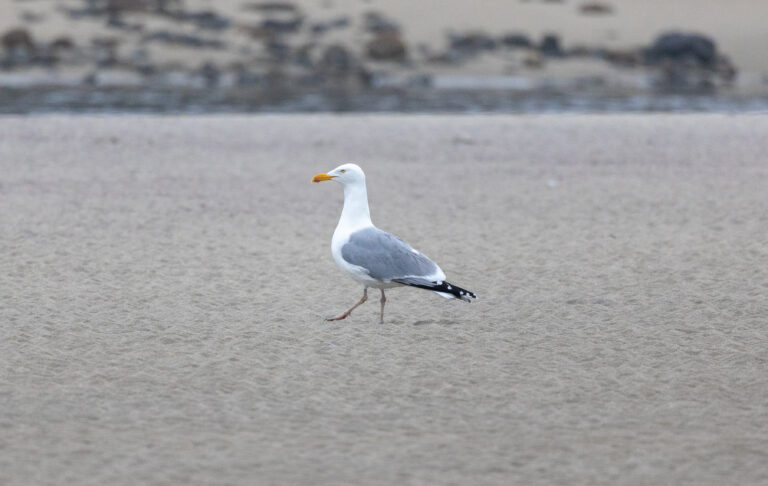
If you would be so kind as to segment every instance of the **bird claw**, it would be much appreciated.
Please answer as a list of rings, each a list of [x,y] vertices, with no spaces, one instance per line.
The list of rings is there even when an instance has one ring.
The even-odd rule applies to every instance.
[[[324,319],[327,321],[336,321],[345,319],[345,318],[349,316],[345,314],[341,316],[329,318]]]

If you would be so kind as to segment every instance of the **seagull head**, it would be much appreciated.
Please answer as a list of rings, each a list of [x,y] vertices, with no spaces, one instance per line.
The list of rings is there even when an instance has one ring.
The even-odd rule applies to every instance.
[[[331,180],[338,182],[344,185],[354,183],[365,182],[365,175],[362,169],[358,165],[350,163],[342,165],[328,172],[315,175],[312,180],[314,183]]]

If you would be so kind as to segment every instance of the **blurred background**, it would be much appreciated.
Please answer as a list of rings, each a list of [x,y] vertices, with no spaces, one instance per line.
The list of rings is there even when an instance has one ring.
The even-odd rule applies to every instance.
[[[283,1],[205,0],[0,0],[0,113],[77,112],[158,112],[162,113],[362,111],[433,112],[767,111],[768,107],[768,2],[760,0],[297,0]]]

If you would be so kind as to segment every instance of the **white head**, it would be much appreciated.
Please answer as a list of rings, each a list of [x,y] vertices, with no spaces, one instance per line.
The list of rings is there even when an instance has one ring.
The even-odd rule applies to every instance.
[[[315,175],[312,181],[316,183],[329,180],[333,180],[342,184],[345,185],[353,183],[365,183],[365,175],[362,169],[356,164],[348,163],[350,164],[344,164],[328,172]]]

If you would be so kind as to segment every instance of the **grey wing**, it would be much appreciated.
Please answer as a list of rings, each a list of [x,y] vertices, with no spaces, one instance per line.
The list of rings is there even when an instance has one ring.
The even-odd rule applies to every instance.
[[[445,278],[437,265],[428,258],[415,250],[409,245],[395,236],[371,226],[351,234],[349,241],[341,249],[342,258],[349,263],[364,268],[372,278],[384,281],[389,281],[411,277]]]

